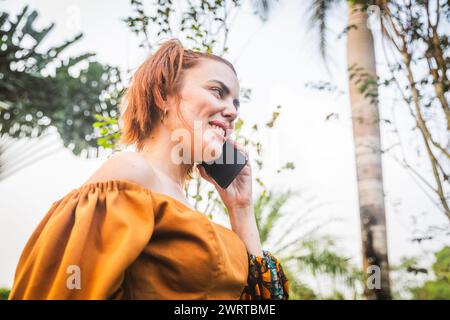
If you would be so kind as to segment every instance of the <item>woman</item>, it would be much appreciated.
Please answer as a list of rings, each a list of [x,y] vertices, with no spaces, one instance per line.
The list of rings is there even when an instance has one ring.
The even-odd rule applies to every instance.
[[[226,190],[218,186],[197,163],[214,159],[232,131],[233,123],[237,116],[239,86],[235,69],[227,60],[215,55],[185,50],[177,39],[167,41],[138,68],[121,104],[121,144],[135,146],[137,151],[124,151],[114,154],[82,185],[54,203],[26,244],[17,267],[10,299],[288,299],[288,281],[279,262],[268,251],[262,250],[252,207],[252,174],[249,162]],[[215,186],[229,214],[232,230],[211,221],[203,214],[190,207],[182,188],[197,168],[202,177]],[[237,147],[248,155],[243,147],[230,139]],[[195,138],[200,133],[200,140]]]

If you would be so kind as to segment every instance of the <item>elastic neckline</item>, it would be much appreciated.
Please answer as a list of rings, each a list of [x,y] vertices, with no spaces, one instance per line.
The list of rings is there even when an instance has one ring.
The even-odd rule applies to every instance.
[[[72,190],[70,193],[87,189],[91,190],[97,188],[103,189],[110,190],[116,187],[120,190],[120,189],[124,189],[140,191],[144,192],[152,196],[165,197],[187,209],[204,215],[204,214],[199,211],[192,208],[181,201],[169,195],[163,193],[159,193],[145,187],[135,182],[130,180],[120,179],[112,179],[108,180],[100,181],[88,183],[81,186]]]
[[[228,233],[232,233],[239,238],[237,234],[231,229],[213,221],[205,214],[197,210],[191,208],[182,202],[175,198],[169,195],[162,193],[155,192],[135,182],[130,180],[120,179],[110,179],[108,180],[93,182],[86,184],[80,186],[80,187],[72,189],[69,194],[76,192],[80,192],[86,189],[91,190],[97,188],[109,190],[113,190],[115,188],[119,190],[125,189],[130,190],[134,190],[138,191],[143,192],[153,197],[160,197],[168,199],[179,205],[185,209],[195,213],[195,214],[199,215],[205,219],[211,224],[217,226]],[[54,203],[54,204],[59,202],[63,200],[67,195]]]

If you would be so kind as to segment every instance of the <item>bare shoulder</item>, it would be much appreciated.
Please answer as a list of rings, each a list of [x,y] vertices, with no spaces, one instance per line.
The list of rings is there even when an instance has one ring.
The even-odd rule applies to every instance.
[[[91,183],[112,180],[126,180],[134,182],[152,190],[154,178],[155,180],[155,173],[150,164],[141,156],[135,152],[131,151],[121,151],[110,156],[101,166],[83,185]]]

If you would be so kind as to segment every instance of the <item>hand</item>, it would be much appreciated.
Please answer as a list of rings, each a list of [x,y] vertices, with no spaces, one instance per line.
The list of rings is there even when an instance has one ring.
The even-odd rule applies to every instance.
[[[250,159],[238,175],[226,189],[222,189],[206,172],[203,166],[197,166],[202,177],[203,178],[214,185],[228,211],[237,211],[244,208],[250,208],[252,204],[252,173]],[[245,148],[229,137],[228,142],[232,143],[239,150],[249,157],[248,152]]]

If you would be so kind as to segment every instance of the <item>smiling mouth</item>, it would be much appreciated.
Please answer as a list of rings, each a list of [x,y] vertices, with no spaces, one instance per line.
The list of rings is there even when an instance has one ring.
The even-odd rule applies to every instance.
[[[218,134],[223,138],[225,138],[226,134],[225,130],[223,128],[216,125],[210,124],[210,123],[208,124],[211,129]]]

